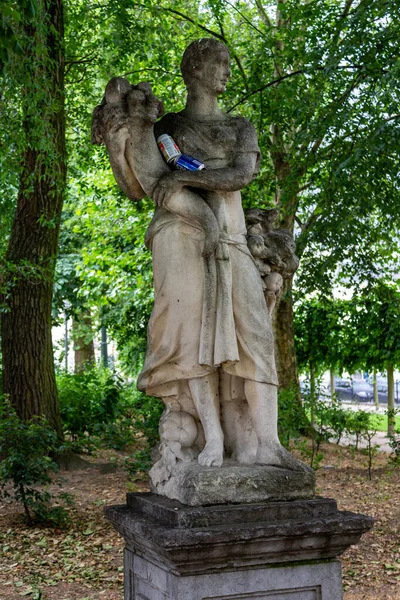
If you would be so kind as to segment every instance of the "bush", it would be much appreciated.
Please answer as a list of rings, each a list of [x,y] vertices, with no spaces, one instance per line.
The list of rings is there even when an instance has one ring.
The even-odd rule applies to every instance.
[[[355,449],[358,450],[359,443],[362,438],[369,430],[373,429],[371,423],[371,414],[363,411],[348,411],[347,416],[346,429],[349,435],[354,435],[356,439]]]
[[[297,438],[307,430],[309,430],[310,426],[304,409],[299,399],[299,393],[297,389],[291,389],[289,390],[283,390],[279,392],[278,399],[279,410],[278,415],[278,431],[280,440],[283,445],[288,448],[292,438]]]
[[[3,402],[0,418],[0,455],[2,459],[0,463],[0,498],[12,497],[23,505],[27,523],[32,526],[34,522],[44,522],[59,526],[64,525],[70,520],[63,504],[70,501],[71,497],[64,494],[53,497],[46,488],[42,489],[37,486],[46,486],[53,482],[53,475],[58,472],[58,466],[52,457],[62,449],[56,434],[44,418],[36,418],[25,422],[20,419],[8,402]],[[13,489],[13,497],[6,488],[9,483]]]
[[[135,430],[144,436],[150,449],[153,447],[159,442],[159,421],[164,409],[164,405],[161,400],[153,397],[149,397],[142,393],[136,392],[132,399],[131,412]]]
[[[123,413],[122,398],[122,382],[119,377],[107,369],[101,369],[94,367],[90,367],[83,371],[76,373],[58,373],[57,382],[61,416],[65,429],[75,440],[81,438],[85,433],[92,434],[102,425],[114,422],[119,414]]]
[[[73,449],[77,452],[90,452],[99,445],[121,451],[131,444],[137,434],[145,438],[149,447],[153,447],[159,440],[158,427],[159,420],[163,410],[162,402],[138,392],[134,383],[125,384],[119,376],[107,369],[90,367],[86,371],[75,373],[58,373],[57,378],[61,416],[66,434],[70,436],[74,444]]]

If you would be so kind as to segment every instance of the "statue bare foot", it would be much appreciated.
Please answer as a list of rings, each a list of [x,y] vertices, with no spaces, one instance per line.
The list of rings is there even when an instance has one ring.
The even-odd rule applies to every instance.
[[[255,463],[256,461],[256,452],[255,448],[251,446],[247,446],[247,447],[236,451],[233,457],[232,458],[241,464],[246,464],[250,465]]]
[[[223,462],[223,442],[212,440],[214,441],[207,442],[205,447],[198,457],[198,463],[203,466],[210,467],[220,467]]]
[[[259,464],[276,466],[292,470],[297,470],[307,468],[302,462],[297,459],[278,442],[269,442],[271,443],[259,445],[255,462]]]

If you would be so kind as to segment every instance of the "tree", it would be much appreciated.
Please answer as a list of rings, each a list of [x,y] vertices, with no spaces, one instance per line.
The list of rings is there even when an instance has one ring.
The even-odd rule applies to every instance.
[[[15,38],[24,55],[10,52],[9,62],[5,63],[3,76],[7,85],[17,87],[22,118],[19,144],[16,148],[21,160],[17,204],[5,257],[2,323],[3,392],[8,395],[19,416],[27,420],[36,415],[44,415],[61,437],[62,431],[57,399],[51,337],[52,290],[65,181],[64,53],[63,33],[64,29],[62,0],[38,0],[21,3],[20,12],[14,11],[8,17],[15,26]]]
[[[133,82],[149,79],[169,110],[181,110],[184,97],[178,62],[187,43],[200,36],[215,36],[229,46],[232,57],[232,79],[221,101],[225,110],[239,112],[251,120],[258,129],[261,150],[264,157],[259,177],[243,191],[244,206],[279,207],[282,226],[295,232],[302,270],[294,285],[304,293],[318,287],[328,296],[341,261],[348,278],[357,282],[364,275],[377,277],[396,243],[393,233],[398,224],[398,144],[399,140],[398,87],[399,5],[381,0],[355,0],[307,2],[259,0],[255,4],[217,0],[207,2],[170,0],[161,6],[144,1],[116,0],[95,4],[86,0],[66,3],[66,87],[68,164],[67,206],[74,216],[64,227],[74,227],[84,240],[76,260],[79,280],[77,299],[84,306],[104,306],[103,315],[131,365],[144,348],[146,319],[151,305],[150,258],[140,241],[153,207],[148,201],[132,206],[117,192],[103,149],[91,148],[89,138],[91,110],[101,99],[105,84],[112,75],[125,75]],[[290,387],[298,381],[293,339],[292,306],[292,281],[288,281],[277,310],[276,331],[280,347],[277,362],[282,387]],[[16,61],[13,40],[5,51],[13,58],[12,69],[6,66],[8,83],[5,89],[12,106],[13,123],[18,123],[22,84],[29,94],[28,78],[21,73],[17,89],[13,84],[24,61]],[[0,176],[2,203],[7,202],[7,218],[3,224],[8,225],[10,185],[14,185],[21,151],[1,155],[7,177]],[[4,122],[4,148],[8,148],[11,118]],[[16,42],[20,35],[18,23],[13,29]],[[34,91],[47,89],[40,83]],[[32,91],[32,106],[38,101]]]
[[[358,294],[348,306],[352,334],[349,338],[344,359],[351,371],[357,368],[373,370],[386,370],[388,382],[388,434],[393,435],[395,431],[394,374],[394,368],[400,365],[400,323],[399,319],[400,303],[400,292],[395,284],[382,282],[366,288]]]
[[[319,286],[329,296],[340,261],[344,263],[347,276],[356,281],[364,275],[379,274],[395,245],[393,232],[397,227],[399,191],[394,182],[398,177],[399,116],[397,112],[398,84],[399,6],[379,0],[345,0],[335,3],[325,0],[313,3],[288,0],[258,2],[254,5],[220,0],[202,4],[175,0],[160,7],[143,2],[120,2],[116,5],[94,6],[82,2],[71,8],[75,18],[84,13],[84,26],[75,34],[81,47],[80,57],[71,63],[70,80],[83,81],[73,88],[74,140],[83,139],[91,113],[86,108],[90,99],[97,104],[109,75],[124,74],[133,80],[150,79],[169,110],[180,110],[182,106],[182,89],[178,68],[181,53],[188,42],[202,35],[213,36],[227,44],[232,53],[232,80],[221,102],[227,111],[239,111],[256,125],[264,159],[259,177],[243,193],[245,206],[278,206],[281,216],[281,226],[295,232],[302,265],[295,284],[304,293]],[[298,383],[293,336],[292,281],[288,280],[276,310],[275,327],[279,350],[277,360],[281,386],[288,388]],[[109,197],[110,189],[104,182],[107,166],[102,173],[102,185],[96,183],[95,173],[104,162],[104,153],[81,146],[78,155],[76,175],[96,186],[92,194],[77,183],[86,196],[81,202],[99,215],[109,213],[98,196]],[[99,252],[98,269],[88,285],[94,292],[105,258],[112,263],[112,250],[99,251],[99,236],[94,232],[94,253],[85,252],[86,274],[92,273]],[[129,301],[141,294],[148,307],[151,297],[143,269],[136,280],[141,289],[129,294],[124,292],[123,309],[130,313]],[[126,255],[125,266],[128,275],[139,272]],[[121,340],[128,340],[128,325],[119,321]],[[95,18],[101,16],[108,31],[99,30]],[[132,26],[138,8],[142,11],[140,25]],[[102,81],[90,81],[94,66]],[[146,204],[144,209],[149,217],[152,205]],[[114,295],[115,307],[123,296]],[[174,31],[174,44],[167,36]],[[115,311],[112,319],[115,324],[119,319]],[[141,204],[139,219],[145,217]],[[104,290],[95,292],[104,298]]]
[[[345,342],[345,312],[346,302],[329,298],[313,298],[298,301],[295,306],[294,330],[295,334],[296,352],[300,372],[308,371],[310,376],[310,387],[313,396],[316,385],[316,377],[326,370],[333,372],[337,369],[341,369],[343,358],[343,346]],[[331,393],[335,394],[334,386],[331,380]]]

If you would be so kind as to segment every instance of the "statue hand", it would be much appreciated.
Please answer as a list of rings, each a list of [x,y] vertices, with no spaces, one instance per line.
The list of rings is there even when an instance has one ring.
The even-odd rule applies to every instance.
[[[167,200],[175,193],[179,191],[183,186],[179,179],[179,171],[172,171],[164,175],[160,178],[154,191],[152,197],[154,201],[156,206],[160,207],[164,206]]]
[[[117,137],[127,139],[129,136],[129,116],[124,108],[121,104],[107,104],[102,107],[101,121],[103,137],[106,142],[112,142]]]
[[[140,83],[137,88],[130,91],[127,96],[128,109],[130,117],[134,119],[139,119],[152,126],[163,113],[163,107],[161,102],[152,94],[150,86],[144,83]]]

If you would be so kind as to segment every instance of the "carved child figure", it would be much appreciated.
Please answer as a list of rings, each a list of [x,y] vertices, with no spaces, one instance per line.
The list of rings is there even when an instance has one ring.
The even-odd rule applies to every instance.
[[[156,121],[164,112],[163,105],[152,93],[151,85],[145,82],[133,86],[123,77],[113,77],[107,85],[103,102],[93,113],[92,142],[99,144],[104,143],[102,132],[105,123],[111,119],[116,120],[116,128],[125,139],[125,156],[136,179],[135,195],[132,199],[137,200],[147,195],[151,197],[161,175],[169,172],[170,168],[163,159],[156,143],[153,126]],[[218,205],[218,195],[210,192],[202,196],[187,188],[185,190],[171,195],[163,206],[169,211],[197,225],[205,234],[203,256],[208,257],[215,251],[219,240],[220,227],[212,208],[216,209]],[[109,154],[114,172],[119,170],[119,165],[113,164],[112,153]]]

